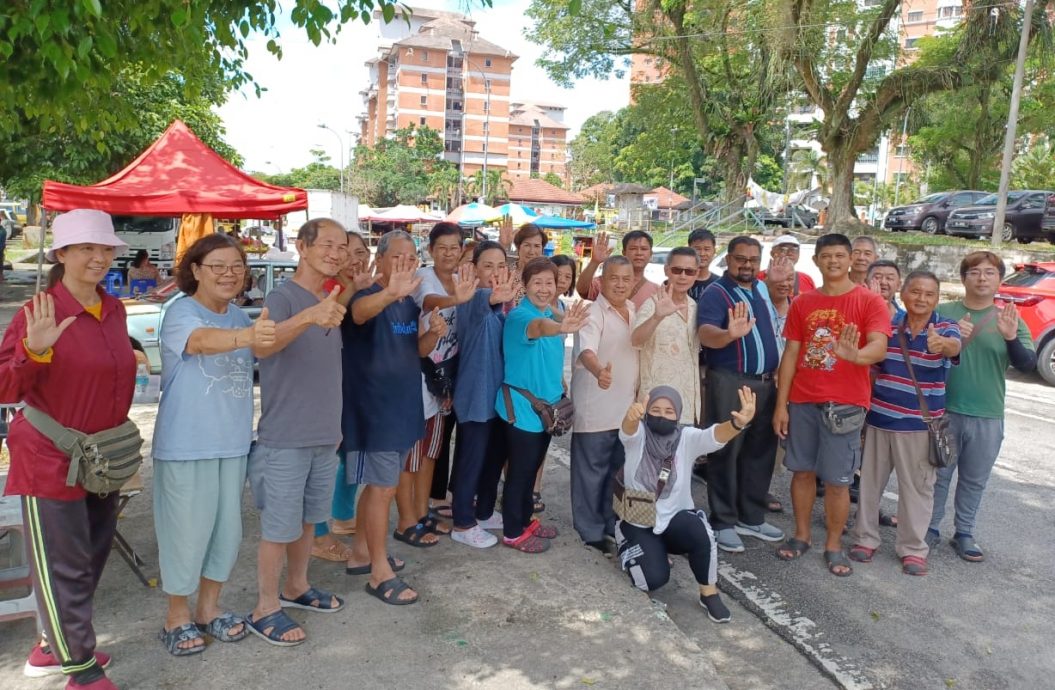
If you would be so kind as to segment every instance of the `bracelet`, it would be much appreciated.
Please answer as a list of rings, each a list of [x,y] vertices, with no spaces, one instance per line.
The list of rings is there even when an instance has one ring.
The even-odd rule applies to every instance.
[[[738,432],[743,431],[747,425],[742,426],[738,426],[734,417],[729,420],[731,427]]]

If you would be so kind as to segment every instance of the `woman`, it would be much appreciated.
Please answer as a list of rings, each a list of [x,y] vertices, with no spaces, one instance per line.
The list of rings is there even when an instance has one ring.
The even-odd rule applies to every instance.
[[[53,243],[46,258],[59,263],[52,269],[54,284],[15,314],[0,346],[0,403],[22,402],[52,417],[60,425],[89,434],[117,427],[126,421],[134,392],[135,360],[128,335],[124,305],[98,287],[113,263],[115,248],[127,246],[115,234],[109,214],[80,208],[60,215],[52,225]],[[110,663],[109,655],[95,651],[96,637],[92,622],[93,597],[113,541],[118,511],[118,492],[102,496],[88,493],[80,486],[65,483],[71,459],[26,420],[20,410],[11,422],[8,439],[11,461],[5,494],[21,496],[29,557],[33,567],[33,586],[46,640],[32,650],[25,669],[36,676],[64,672],[69,678],[66,688],[117,689],[102,670]]]
[[[563,312],[574,295],[577,275],[577,262],[574,256],[558,255],[551,258],[553,262],[557,267],[558,271],[557,288],[557,297],[554,304],[555,308],[559,308]]]
[[[616,523],[616,536],[622,567],[640,590],[651,591],[663,586],[669,579],[671,565],[667,554],[686,555],[699,587],[699,599],[712,621],[719,623],[729,622],[731,614],[720,598],[717,588],[717,547],[704,510],[696,510],[692,495],[692,469],[696,458],[720,449],[748,425],[754,416],[756,402],[754,393],[746,385],[739,390],[740,410],[731,412],[732,420],[703,429],[678,425],[682,415],[682,400],[678,390],[669,386],[657,386],[651,390],[646,404],[635,402],[629,409],[622,423],[619,436],[625,450],[625,464],[622,471],[624,488],[656,494],[654,525],[640,525],[621,520]],[[663,481],[661,467],[665,460],[670,462],[669,475]]]
[[[695,281],[699,262],[698,254],[690,247],[676,247],[668,255],[665,270],[668,282],[655,296],[647,300],[637,312],[632,337],[632,345],[641,351],[638,391],[647,391],[658,385],[671,385],[677,388],[683,400],[689,401],[682,413],[680,424],[694,425],[700,416],[699,363],[698,353],[700,348],[697,332],[697,304],[687,296]]]
[[[226,234],[211,234],[197,241],[183,254],[175,274],[183,295],[168,309],[161,330],[162,390],[152,447],[154,462],[154,510],[162,588],[168,596],[168,612],[159,637],[172,656],[185,656],[205,651],[205,634],[220,642],[236,642],[249,634],[242,618],[218,608],[219,593],[235,564],[242,535],[241,501],[252,434],[253,408],[253,349],[274,344],[275,325],[265,308],[255,323],[230,301],[239,294],[247,267],[245,254],[239,243]],[[198,594],[193,620],[187,599],[197,590]]]
[[[548,258],[536,258],[523,267],[522,276],[526,298],[508,314],[503,332],[504,382],[496,396],[495,409],[505,422],[509,456],[502,501],[504,544],[526,553],[539,553],[549,548],[548,540],[558,535],[556,529],[532,520],[533,506],[532,491],[538,469],[545,458],[551,438],[527,398],[516,389],[526,390],[540,400],[550,404],[558,402],[563,394],[564,335],[577,332],[584,324],[589,305],[583,301],[571,307],[560,322],[553,319],[552,301],[556,296],[557,268]]]
[[[506,252],[498,242],[484,241],[474,250],[474,266],[480,286],[471,300],[458,306],[456,318],[459,325],[459,348],[466,365],[458,369],[454,388],[453,407],[457,420],[456,472],[452,479],[453,541],[477,548],[486,548],[497,544],[497,538],[485,530],[503,528],[502,513],[495,513],[498,483],[506,456],[505,431],[503,421],[496,416],[494,401],[504,376],[502,353],[502,338],[505,319],[501,309],[514,295],[513,277],[508,270]]]
[[[339,454],[339,461],[331,511],[332,526],[325,522],[316,523],[312,552],[312,557],[335,562],[347,562],[351,556],[351,547],[340,540],[337,536],[348,536],[356,534],[356,499],[359,485],[345,482],[346,467],[344,454]],[[342,288],[337,300],[346,307],[355,293],[370,286],[374,279],[375,269],[370,252],[363,237],[358,232],[348,231],[348,261],[333,284],[327,283],[323,288],[328,291],[338,284]]]
[[[533,260],[543,256],[545,247],[548,242],[548,237],[544,230],[533,224],[523,224],[513,237],[513,244],[516,249],[517,258],[510,267],[510,271],[514,274],[517,282],[517,289],[515,297],[506,307],[507,313],[524,298],[524,285],[526,281],[523,277],[522,273],[527,264]]]
[[[152,280],[156,282],[160,281],[160,272],[158,268],[150,262],[148,252],[144,249],[139,249],[128,268],[128,277],[129,283],[134,280]]]

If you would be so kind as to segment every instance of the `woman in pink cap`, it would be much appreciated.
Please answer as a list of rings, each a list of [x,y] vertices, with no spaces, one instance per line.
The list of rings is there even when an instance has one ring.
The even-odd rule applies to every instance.
[[[110,216],[102,211],[79,209],[60,215],[53,224],[53,244],[46,257],[55,264],[50,288],[36,295],[15,315],[0,344],[0,403],[22,402],[45,413],[62,426],[88,434],[117,427],[127,420],[134,390],[135,360],[127,331],[125,310],[121,302],[98,287],[112,265],[116,247],[126,246],[115,234]],[[11,422],[8,442],[12,459],[5,494],[21,496],[35,595],[46,638],[32,650],[23,672],[33,677],[61,673],[69,677],[66,688],[116,689],[103,672],[111,657],[95,650],[96,638],[92,623],[94,593],[111,547],[116,525],[118,494],[99,495],[88,493],[79,485],[66,486],[70,458],[29,422],[20,410]]]

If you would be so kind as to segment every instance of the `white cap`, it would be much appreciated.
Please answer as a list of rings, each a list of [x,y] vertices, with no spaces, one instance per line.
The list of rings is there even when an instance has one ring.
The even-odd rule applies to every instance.
[[[800,246],[799,240],[794,236],[789,234],[785,234],[775,239],[772,246],[776,247],[777,246],[791,244],[789,245]]]

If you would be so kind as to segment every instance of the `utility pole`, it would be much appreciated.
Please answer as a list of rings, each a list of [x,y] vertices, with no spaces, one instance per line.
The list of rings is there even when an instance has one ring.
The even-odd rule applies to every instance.
[[[340,191],[343,195],[345,189],[344,180],[344,157],[345,153],[343,139],[337,131],[324,124],[317,124],[319,128],[327,130],[334,134],[339,143],[340,161],[339,179]]]
[[[898,172],[896,177],[894,206],[899,206],[899,197],[904,161],[908,150],[906,142],[907,132],[907,123],[911,107],[906,110],[903,122],[900,145],[901,152],[899,158]],[[894,151],[897,152],[897,147]]]
[[[997,203],[994,217],[991,243],[993,248],[999,248],[1002,241],[1002,235],[1006,212],[1010,173],[1017,131],[1017,124],[1023,84],[1025,62],[1028,49],[1034,3],[1034,0],[1026,0],[1023,15],[1023,23],[1014,75],[1012,91],[1006,128]]]

